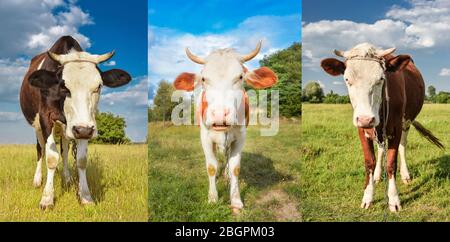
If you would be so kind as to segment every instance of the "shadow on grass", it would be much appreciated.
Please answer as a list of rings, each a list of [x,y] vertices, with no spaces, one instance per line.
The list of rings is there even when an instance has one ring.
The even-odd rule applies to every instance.
[[[254,187],[258,189],[263,189],[267,187],[278,183],[282,181],[289,181],[293,179],[292,176],[281,173],[275,169],[273,160],[259,154],[249,153],[245,152],[242,154],[241,167],[241,172],[240,179],[244,180],[249,186]]]
[[[105,196],[106,188],[103,177],[104,177],[104,170],[102,165],[100,165],[104,162],[100,162],[99,158],[97,157],[96,156],[94,160],[93,158],[87,168],[87,176],[89,189],[91,193],[92,197],[96,204],[104,200]]]
[[[94,153],[88,157],[88,162],[86,170],[87,175],[88,185],[92,197],[95,203],[98,203],[104,200],[105,196],[106,189],[106,185],[104,182],[104,169],[102,165],[104,163],[101,158],[99,154],[94,152]],[[62,173],[62,168],[60,173],[61,179],[61,184],[64,193],[67,192],[72,192],[71,186],[73,187],[76,194],[78,195],[78,187],[79,181],[78,170],[76,166],[76,162],[74,161],[73,165],[70,170],[71,177],[71,181],[68,185],[64,181]]]
[[[443,181],[450,179],[450,155],[443,155],[441,157],[427,161],[427,162],[435,167],[435,172],[431,174],[428,174],[421,178],[420,182],[411,188],[409,191],[404,194],[409,196],[405,199],[402,200],[405,205],[410,203],[417,199],[418,199],[429,193],[432,187],[438,185]]]

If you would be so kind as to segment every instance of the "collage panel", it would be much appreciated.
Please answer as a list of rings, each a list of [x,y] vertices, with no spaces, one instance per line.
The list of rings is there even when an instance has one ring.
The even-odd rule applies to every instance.
[[[0,39],[0,190],[0,221],[147,221],[147,147],[146,143],[147,113],[147,21],[147,3],[143,1],[133,1],[124,6],[122,1],[108,1],[108,5],[100,1],[30,1],[25,4],[21,1],[6,0],[0,2],[0,12],[2,24],[2,33]]]
[[[449,35],[441,31],[442,26],[448,25],[449,1],[345,1],[344,6],[341,2],[319,1],[303,1],[303,73],[302,166],[302,213],[306,221],[450,221],[449,186],[450,157],[447,148],[450,141],[448,133],[450,109],[448,103],[450,84],[448,76]],[[328,6],[329,11],[322,8],[324,4]]]
[[[286,240],[298,235],[298,231],[315,232],[307,226],[328,226],[338,228],[335,222],[450,222],[450,156],[449,147],[450,105],[450,0],[331,1],[327,0],[182,1],[142,0],[123,1],[55,0],[0,0],[0,197],[0,222],[139,222],[133,229],[174,240],[243,239]],[[106,236],[125,231],[128,239],[137,234],[121,223],[119,230],[109,223]],[[343,234],[327,232],[316,236]],[[427,235],[435,233],[425,228]]]
[[[151,1],[149,5],[149,140],[149,221],[160,221],[196,222],[207,221],[301,221],[300,204],[300,143],[301,87],[301,1],[284,0],[275,2],[265,1],[247,2],[237,1],[215,2],[195,1],[185,2],[182,8],[175,8],[175,2]]]

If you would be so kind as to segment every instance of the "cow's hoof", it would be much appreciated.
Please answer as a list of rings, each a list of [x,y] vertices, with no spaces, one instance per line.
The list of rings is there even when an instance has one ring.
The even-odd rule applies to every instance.
[[[391,199],[390,198],[389,204],[389,208],[391,212],[399,212],[402,208],[400,204],[400,200],[399,200],[398,196]]]
[[[87,197],[83,197],[80,199],[80,203],[85,206],[87,206],[95,204],[94,201],[91,196],[85,196]]]
[[[241,214],[242,209],[238,208],[232,208],[232,215],[236,216]]]
[[[53,209],[54,205],[53,200],[53,196],[43,196],[41,200],[39,205],[40,209],[44,211],[46,210]]]
[[[216,193],[210,193],[208,196],[208,203],[217,203],[218,201],[218,194]]]
[[[242,209],[244,206],[241,200],[232,200],[231,203],[231,208],[233,208]]]
[[[365,202],[363,201],[361,205],[361,208],[365,209],[369,209],[372,204],[371,202]]]
[[[209,197],[208,199],[208,203],[213,204],[218,202],[218,198]]]
[[[33,187],[37,188],[41,187],[42,183],[42,180],[40,179],[36,179],[36,177],[33,181]]]

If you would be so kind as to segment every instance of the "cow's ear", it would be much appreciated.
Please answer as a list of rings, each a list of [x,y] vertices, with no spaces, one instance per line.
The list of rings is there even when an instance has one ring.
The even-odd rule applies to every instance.
[[[341,61],[334,58],[328,58],[321,61],[321,67],[322,67],[324,71],[333,76],[337,76],[345,74],[344,73],[346,68],[345,63],[344,63]]]
[[[118,69],[113,69],[108,71],[100,73],[103,81],[103,83],[105,86],[113,88],[122,86],[130,82],[131,80],[131,76],[125,71]]]
[[[411,57],[408,55],[399,55],[397,56],[387,60],[386,63],[386,70],[390,72],[395,72],[399,70],[403,70],[409,63],[411,61]]]
[[[179,75],[178,75],[173,84],[175,88],[175,89],[180,90],[189,91],[193,91],[195,87],[195,83],[197,76],[197,74],[184,72]]]
[[[42,89],[46,89],[51,87],[59,83],[59,81],[57,77],[55,72],[53,72],[45,70],[38,70],[34,72],[28,77],[28,79],[29,83],[33,86]]]
[[[278,80],[277,76],[270,68],[266,67],[261,67],[261,68],[248,72],[246,72],[245,77],[246,83],[256,89],[261,89],[270,87],[276,84]]]

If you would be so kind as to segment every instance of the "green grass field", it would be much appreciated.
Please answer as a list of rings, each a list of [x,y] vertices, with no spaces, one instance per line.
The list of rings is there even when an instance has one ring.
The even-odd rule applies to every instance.
[[[356,129],[351,122],[352,110],[351,105],[313,105],[304,104],[303,109],[302,132],[302,160],[301,171],[302,213],[304,221],[382,221],[385,210],[384,191],[385,187],[384,183],[377,184],[373,205],[368,211],[360,208],[364,184],[364,164],[362,151]],[[403,210],[396,214],[388,212],[387,221],[450,221],[450,109],[450,105],[425,105],[417,120],[439,137],[447,147],[447,151],[441,151],[420,136],[412,127],[408,138],[407,155],[408,167],[413,180],[411,184],[405,185],[401,182],[398,174],[397,183]]]
[[[37,189],[32,186],[32,182],[36,164],[36,153],[34,145],[0,145],[0,221],[147,221],[148,217],[147,194],[147,145],[123,145],[119,146],[107,145],[94,145],[90,144],[89,149],[87,173],[91,193],[97,204],[84,207],[79,204],[76,193],[76,182],[68,187],[63,187],[62,176],[62,161],[60,161],[54,182],[55,194],[55,205],[53,210],[43,212],[39,208],[39,202],[41,198],[43,187]],[[70,157],[71,176],[74,176],[73,158]],[[43,167],[43,181],[45,184],[46,172],[46,166],[44,162]]]
[[[149,128],[149,201],[150,221],[300,221],[300,187],[299,183],[300,173],[299,167],[300,155],[299,145],[300,139],[300,121],[281,121],[278,135],[273,137],[261,137],[257,126],[249,127],[241,164],[240,186],[242,199],[245,207],[242,213],[238,215],[232,215],[229,206],[229,189],[222,175],[218,180],[219,203],[215,204],[208,204],[207,200],[208,188],[208,180],[203,153],[200,142],[200,131],[198,126],[164,126],[160,123],[150,123]]]

